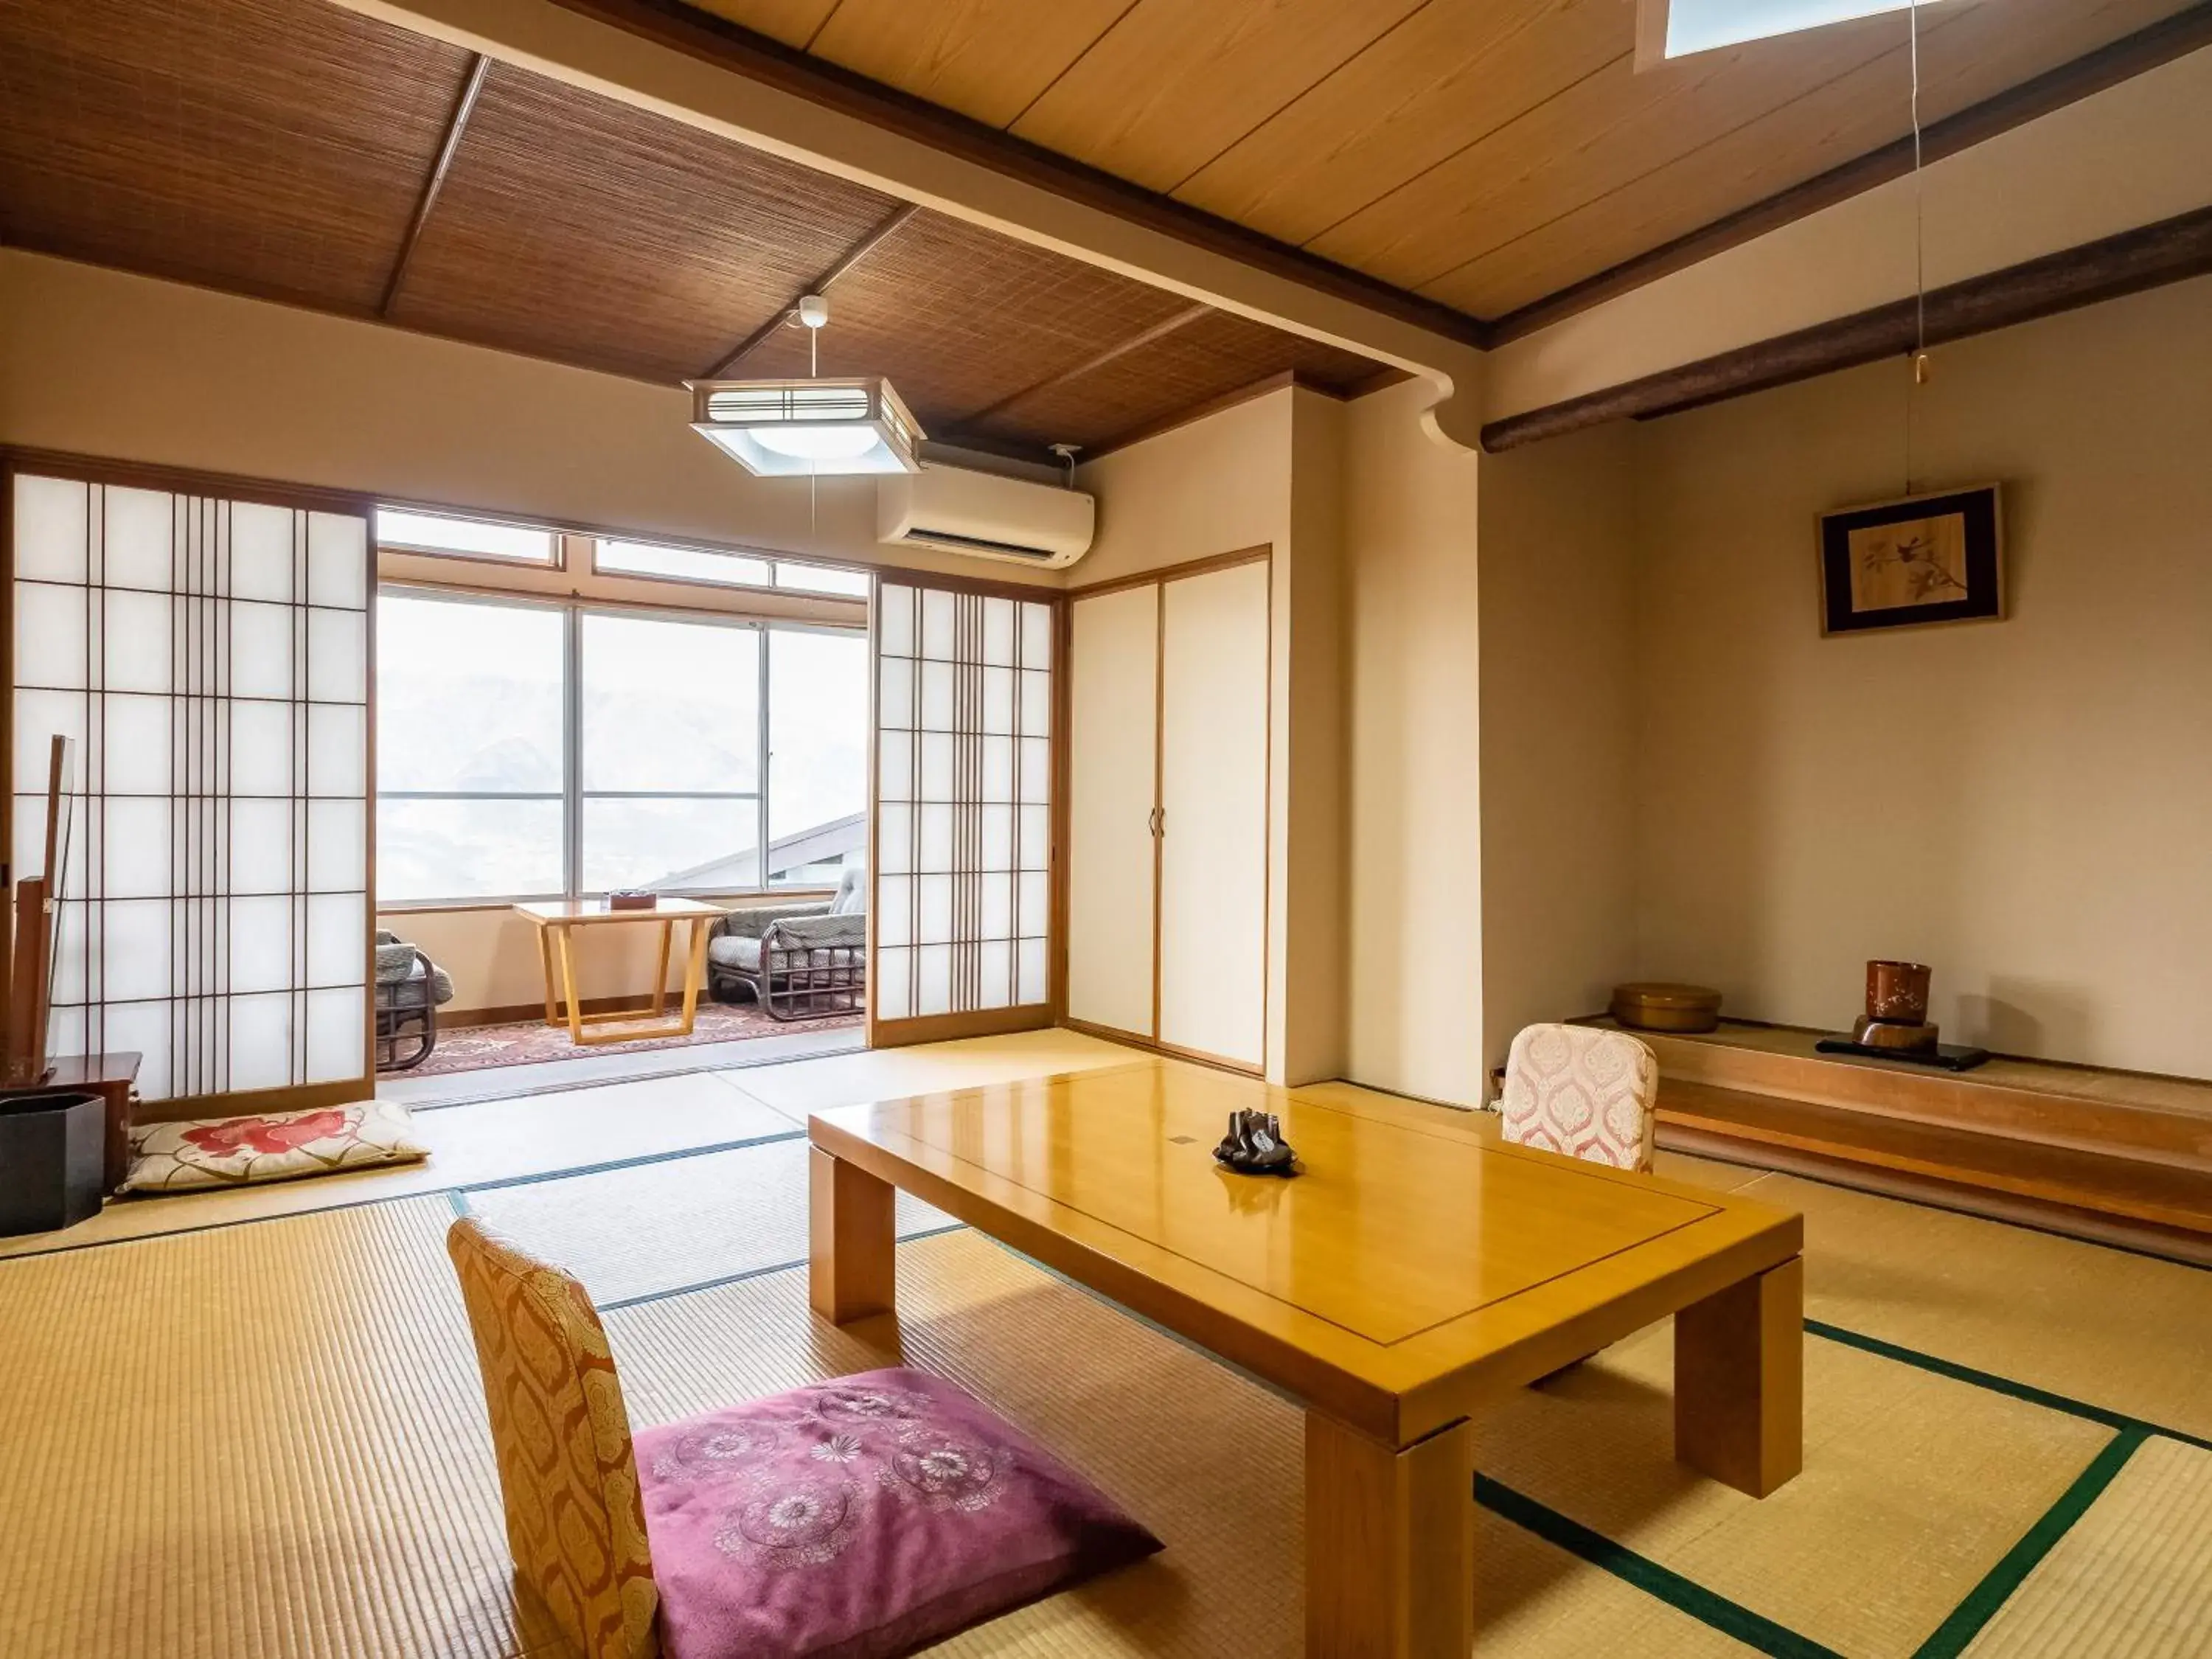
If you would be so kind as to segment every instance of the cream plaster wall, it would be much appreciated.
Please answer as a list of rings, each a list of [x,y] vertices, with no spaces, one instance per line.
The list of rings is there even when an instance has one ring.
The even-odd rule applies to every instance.
[[[1097,530],[1091,551],[1066,573],[1069,586],[1079,587],[1217,555],[1289,540],[1293,393],[1285,389],[1243,402],[1102,456],[1079,469],[1078,483],[1097,496]]]
[[[1619,424],[1484,459],[1480,505],[1482,1048],[1487,1066],[1502,1065],[1514,1034],[1526,1024],[1603,1009],[1613,985],[1627,976],[1635,957],[1632,879],[1635,675],[1633,429]]]
[[[1282,1018],[1271,1023],[1269,1075],[1292,1085],[1340,1077],[1346,1065],[1345,967],[1348,801],[1345,787],[1346,635],[1343,456],[1347,406],[1334,398],[1299,388],[1291,393],[1289,538],[1276,560],[1274,690],[1282,762],[1273,769],[1274,869],[1282,874],[1270,890],[1272,975],[1282,984]]]
[[[1483,1099],[1483,951],[1478,532],[1478,476],[1488,461],[1432,442],[1419,428],[1426,389],[1412,382],[1353,401],[1344,411],[1343,491],[1346,674],[1346,851],[1347,895],[1345,1075],[1362,1084],[1469,1105]]]
[[[1638,899],[1640,971],[1722,987],[1732,1012],[1762,1019],[1837,1026],[1860,1007],[1866,957],[1906,955],[1935,966],[1936,1014],[1948,1036],[2007,1051],[2145,1070],[2212,1075],[2212,278],[2203,278],[1941,349],[1917,424],[1917,483],[2003,483],[2010,618],[1994,623],[1821,639],[1816,613],[1813,526],[1819,510],[1900,493],[1903,366],[1881,364],[1655,422],[1637,431],[1640,629]]]

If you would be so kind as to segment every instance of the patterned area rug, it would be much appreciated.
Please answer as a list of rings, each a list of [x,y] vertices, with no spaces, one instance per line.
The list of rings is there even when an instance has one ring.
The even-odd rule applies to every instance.
[[[697,1007],[694,1030],[690,1036],[667,1036],[585,1048],[574,1046],[565,1027],[550,1027],[540,1021],[459,1028],[441,1027],[434,1053],[423,1063],[404,1073],[386,1073],[395,1077],[439,1074],[577,1057],[581,1054],[635,1052],[857,1026],[863,1021],[858,1014],[793,1022],[776,1021],[750,1002],[731,1006],[702,1000]],[[631,1029],[627,1024],[597,1026],[594,1031],[610,1035]]]

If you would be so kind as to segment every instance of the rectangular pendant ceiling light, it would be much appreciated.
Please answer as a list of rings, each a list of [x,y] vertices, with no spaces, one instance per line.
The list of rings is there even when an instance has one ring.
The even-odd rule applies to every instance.
[[[695,398],[694,428],[757,475],[775,477],[884,474],[920,471],[915,449],[924,434],[887,380],[872,378],[686,382]]]

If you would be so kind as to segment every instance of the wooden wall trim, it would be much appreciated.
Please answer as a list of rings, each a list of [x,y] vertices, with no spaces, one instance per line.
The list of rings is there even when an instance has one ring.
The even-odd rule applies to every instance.
[[[376,497],[359,492],[24,447],[0,446],[0,472],[19,471],[121,487],[133,487],[258,502],[298,510],[326,512],[352,516],[367,516],[376,503]]]
[[[373,1072],[366,1076],[323,1083],[145,1101],[133,1097],[131,1119],[134,1124],[188,1121],[198,1119],[262,1115],[343,1105],[373,1098],[377,1079]]]
[[[1011,1034],[1034,1030],[1052,1029],[1054,1023],[1050,1001],[1037,1004],[888,1020],[870,1019],[867,1045],[874,1049]]]
[[[1503,345],[1911,172],[1915,158],[1909,137],[1883,146],[1496,319],[1490,325],[1491,343]],[[2200,3],[1927,126],[1921,139],[1925,162],[1935,162],[2212,43],[2212,0]]]
[[[1066,596],[1070,602],[1142,586],[1152,586],[1272,558],[1273,545],[1269,543],[1146,570],[1066,590]]]
[[[1489,423],[1480,432],[1484,450],[1494,453],[1623,417],[1651,418],[1909,352],[1916,339],[1916,302],[1910,297]],[[2212,271],[2212,208],[2206,208],[1933,290],[1925,299],[1926,337],[1930,345],[1954,341]]]
[[[1196,1050],[1164,1043],[1140,1035],[1068,1017],[1060,1023],[1066,1029],[1101,1040],[1159,1056],[1187,1061],[1242,1077],[1264,1080],[1264,1070],[1236,1060]]]
[[[1033,586],[991,579],[884,566],[875,568],[880,583],[966,593],[1056,605],[1064,602],[1066,590],[1055,586]],[[876,601],[871,598],[870,616],[874,614]]]
[[[1489,344],[1489,325],[1468,313],[1137,185],[998,129],[858,75],[677,0],[555,0],[567,9],[764,84],[1151,229],[1479,349]]]

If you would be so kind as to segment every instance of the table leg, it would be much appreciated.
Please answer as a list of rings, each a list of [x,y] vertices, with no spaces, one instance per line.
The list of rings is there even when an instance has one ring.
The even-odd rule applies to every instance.
[[[545,1023],[550,1026],[556,1026],[562,1023],[557,1006],[551,930],[541,925],[537,927],[544,976],[545,1006]]]
[[[1711,1477],[1753,1496],[1763,1498],[1797,1474],[1802,1462],[1802,1258],[1796,1259],[1736,1284],[1676,1313],[1674,1333],[1676,1457]]]
[[[817,1147],[810,1147],[810,1300],[814,1311],[834,1323],[841,1324],[895,1310],[895,1189],[888,1183]]]
[[[657,1019],[662,1016],[665,1001],[665,982],[671,951],[674,923],[672,920],[664,920],[659,923],[656,968],[653,981],[652,1017]],[[695,933],[697,923],[692,923]]]
[[[1472,1424],[1463,1419],[1404,1449],[1393,1449],[1310,1409],[1306,1417],[1306,1586],[1308,1659],[1466,1659],[1474,1644],[1474,1438]]]
[[[580,1044],[584,1042],[582,1011],[574,967],[572,941],[573,928],[564,927],[558,929],[557,945],[562,986],[567,1004],[567,1021],[573,1044]]]
[[[703,981],[708,950],[709,926],[708,919],[695,917],[690,920],[684,981],[680,1032],[686,1036],[693,1033],[698,1000]],[[664,975],[666,946],[664,941]]]

